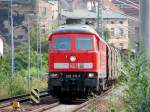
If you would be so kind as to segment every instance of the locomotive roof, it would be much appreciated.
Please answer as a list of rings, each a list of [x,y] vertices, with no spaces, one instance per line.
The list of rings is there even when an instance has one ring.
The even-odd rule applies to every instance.
[[[100,38],[99,34],[91,27],[87,25],[65,25],[58,27],[53,33],[53,34],[58,33],[89,33],[97,35],[101,41],[103,41],[106,45],[107,43],[101,38]]]
[[[97,34],[98,35],[96,31],[91,27],[87,25],[65,25],[61,26],[52,33],[72,33],[76,32],[81,33],[88,33]]]

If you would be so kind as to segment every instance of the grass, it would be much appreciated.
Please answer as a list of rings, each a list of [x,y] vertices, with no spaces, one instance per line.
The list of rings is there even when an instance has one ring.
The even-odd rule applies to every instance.
[[[2,79],[0,80],[2,80],[0,84],[0,99],[8,98],[8,97],[20,95],[30,93],[30,91],[32,87],[33,88],[35,88],[42,89],[47,88],[47,78],[48,77],[44,76],[38,79],[37,77],[32,77],[32,79],[31,88],[30,87],[29,89],[28,82],[28,78],[18,74],[12,79],[9,78],[11,77],[6,77]]]

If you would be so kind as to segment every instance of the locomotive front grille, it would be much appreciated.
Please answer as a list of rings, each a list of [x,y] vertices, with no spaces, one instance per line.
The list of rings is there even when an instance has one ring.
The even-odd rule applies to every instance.
[[[49,78],[49,88],[53,88],[58,87],[62,88],[59,90],[64,91],[81,91],[85,90],[86,87],[91,87],[89,86],[95,87],[96,85],[97,80],[96,75],[97,77],[96,73],[92,73],[94,74],[94,77],[93,78],[89,78],[89,74],[91,74],[91,72],[61,72],[57,73],[52,73],[48,74],[51,76],[51,74],[59,74],[57,75],[53,75],[58,77]]]

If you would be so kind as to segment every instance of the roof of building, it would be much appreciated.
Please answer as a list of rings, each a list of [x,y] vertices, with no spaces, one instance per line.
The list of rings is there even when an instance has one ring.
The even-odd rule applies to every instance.
[[[61,15],[66,17],[69,18],[78,18],[76,19],[80,18],[84,18],[82,19],[89,18],[97,18],[97,13],[95,12],[90,11],[86,10],[76,10],[72,11],[74,12],[63,10],[61,11]],[[110,10],[103,10],[102,13],[102,17],[105,19],[126,19],[128,18],[124,15],[116,12],[114,12]]]

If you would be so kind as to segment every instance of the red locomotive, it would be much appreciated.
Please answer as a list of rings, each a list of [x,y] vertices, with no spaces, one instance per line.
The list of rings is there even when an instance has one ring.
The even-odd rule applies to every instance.
[[[114,48],[110,46],[108,46],[106,42],[98,35],[94,29],[89,26],[85,25],[65,25],[60,27],[57,30],[51,34],[49,38],[50,47],[49,54],[49,64],[48,87],[50,94],[54,95],[55,96],[60,97],[65,95],[69,97],[70,96],[78,97],[85,96],[90,91],[98,93],[102,91],[108,86],[112,84],[115,79],[117,79],[120,73],[119,72],[118,67],[119,69],[120,56],[118,51]]]

